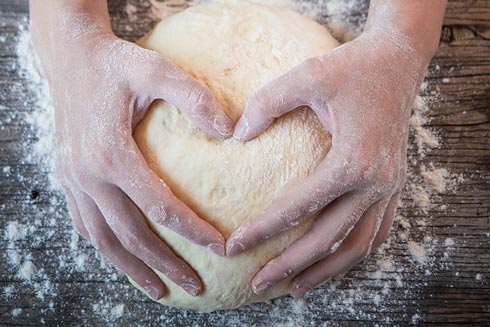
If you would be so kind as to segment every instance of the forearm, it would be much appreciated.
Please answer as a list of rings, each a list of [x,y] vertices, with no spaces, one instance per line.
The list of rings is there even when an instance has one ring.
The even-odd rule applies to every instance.
[[[43,65],[45,76],[51,81],[53,76],[64,66],[68,58],[92,51],[93,45],[85,41],[93,38],[94,36],[112,33],[107,6],[107,0],[30,0],[30,19],[32,40]],[[72,63],[77,60],[71,60]]]
[[[393,36],[402,40],[404,39],[411,43],[410,46],[426,61],[430,60],[437,50],[438,46],[441,28],[447,1],[442,0],[371,0],[368,18],[364,31],[378,31],[389,36]]]
[[[107,6],[107,1],[101,0],[72,0],[68,1],[64,0],[30,0],[30,12],[31,30],[34,41],[37,47],[42,44],[49,46],[53,46],[61,44],[65,41],[69,41],[81,36],[89,32],[94,31],[105,33],[111,32],[109,16]]]

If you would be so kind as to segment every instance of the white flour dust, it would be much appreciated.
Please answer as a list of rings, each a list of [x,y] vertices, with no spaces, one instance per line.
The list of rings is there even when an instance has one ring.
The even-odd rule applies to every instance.
[[[320,289],[316,289],[304,298],[295,301],[287,297],[273,300],[274,306],[268,308],[267,316],[273,321],[280,321],[276,326],[295,326],[308,324],[309,301],[314,298],[316,303],[322,303],[325,316],[343,314],[351,317],[370,319],[374,315],[356,304],[359,299],[378,306],[380,312],[389,311],[391,306],[395,305],[392,292],[410,292],[420,286],[405,281],[405,276],[417,273],[429,275],[434,269],[450,269],[436,260],[434,253],[436,245],[443,244],[448,253],[459,245],[452,239],[436,240],[425,227],[430,219],[430,212],[443,194],[455,192],[458,185],[464,181],[463,177],[427,161],[421,162],[434,149],[440,146],[441,140],[436,130],[427,128],[428,121],[426,114],[432,101],[438,95],[428,95],[425,91],[429,86],[425,83],[420,95],[415,99],[413,114],[410,120],[411,132],[408,179],[402,198],[391,237],[366,264],[371,272],[363,273],[356,271],[347,275],[345,280],[332,282]],[[19,25],[17,40],[17,66],[23,76],[29,80],[29,95],[32,99],[34,109],[25,118],[37,139],[32,145],[25,141],[25,163],[37,165],[48,177],[44,186],[52,195],[50,202],[51,208],[37,213],[28,220],[21,218],[13,218],[2,233],[9,243],[8,250],[3,255],[8,265],[7,269],[19,278],[20,283],[5,287],[0,295],[9,298],[15,293],[15,287],[30,287],[38,299],[57,299],[59,288],[55,276],[48,276],[42,263],[29,249],[43,243],[49,243],[53,239],[64,240],[63,254],[51,259],[55,267],[59,267],[59,274],[72,276],[82,273],[89,278],[110,284],[119,278],[107,262],[99,257],[71,228],[65,210],[59,209],[64,205],[53,174],[54,160],[54,112],[48,86],[43,76],[41,67],[31,43],[27,19]],[[366,17],[357,13],[363,12],[358,1],[348,0],[305,2],[289,0],[270,0],[275,4],[289,7],[325,23],[339,40],[348,41],[360,34]],[[109,294],[99,293],[100,297],[87,312],[109,322],[114,321],[129,313],[122,299]],[[253,308],[260,308],[260,303],[238,311],[208,316],[209,321],[224,325],[242,325],[248,323],[241,317]],[[153,16],[158,20],[175,12],[175,4],[182,4],[182,0],[162,2],[151,0]],[[409,263],[391,255],[394,245],[403,246],[411,258]],[[138,7],[128,3],[125,10],[128,15],[128,30],[138,16]],[[128,297],[136,294],[130,285],[111,285],[111,290],[122,289]],[[8,165],[1,168],[4,175],[23,180],[24,176],[14,173]],[[153,321],[171,325],[172,321],[168,315],[155,316]],[[420,213],[416,220],[403,214],[406,208]],[[16,308],[10,313],[15,317],[23,314],[22,308]],[[417,314],[409,318],[416,324],[421,317]],[[51,301],[47,310],[56,310]],[[185,318],[186,310],[178,313]],[[476,275],[476,281],[484,278],[480,275]],[[47,234],[44,227],[52,227]],[[54,229],[62,225],[55,235]],[[186,1],[190,5],[196,2]]]

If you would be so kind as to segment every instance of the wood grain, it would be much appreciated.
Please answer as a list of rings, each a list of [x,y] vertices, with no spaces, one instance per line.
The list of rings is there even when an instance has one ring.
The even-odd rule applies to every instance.
[[[0,326],[226,326],[230,325],[249,326],[380,326],[490,326],[490,32],[490,0],[449,1],[439,49],[429,68],[427,94],[437,93],[437,100],[430,103],[427,127],[438,133],[442,145],[428,153],[423,160],[411,164],[411,169],[416,170],[423,164],[431,163],[465,177],[454,192],[447,192],[433,196],[433,208],[425,214],[409,203],[400,213],[411,218],[411,238],[420,241],[428,231],[437,242],[429,259],[436,263],[429,271],[413,264],[406,250],[406,241],[395,238],[387,252],[400,264],[376,279],[373,274],[378,268],[376,255],[356,268],[333,290],[328,286],[314,291],[307,298],[310,303],[305,311],[298,313],[287,299],[274,300],[272,304],[258,304],[224,313],[204,314],[160,307],[137,292],[120,276],[115,276],[112,268],[102,267],[96,252],[83,240],[77,254],[89,254],[86,272],[60,266],[60,258],[72,257],[75,250],[70,250],[71,225],[62,198],[48,189],[47,173],[42,166],[31,164],[23,159],[36,139],[36,135],[24,118],[36,107],[27,82],[16,63],[15,39],[19,32],[17,27],[28,16],[28,2],[24,0],[1,0],[0,5],[0,35],[7,40],[0,43],[0,166],[10,168],[10,173],[0,172],[0,231],[4,231],[9,222],[16,221],[37,226],[34,232],[46,234],[41,240],[30,234],[23,240],[11,242],[0,235]],[[126,0],[109,1],[114,31],[123,38],[134,41],[148,31],[156,23],[149,14],[152,7],[148,1],[130,1],[138,7],[137,18],[127,29],[129,18],[125,10]],[[16,275],[17,270],[8,262],[6,253],[13,250],[29,254],[40,271],[28,284]],[[37,294],[35,284],[50,281],[53,294]],[[111,309],[119,303],[126,305],[122,317],[111,318]],[[376,305],[372,297],[382,293],[383,289],[389,290],[382,305]],[[443,243],[446,238],[454,239],[456,246],[449,250]],[[356,17],[365,17],[367,4],[362,11],[355,13]],[[177,10],[187,5],[178,5],[171,6]],[[427,224],[417,223],[426,216]],[[15,317],[13,309],[22,309]],[[402,284],[396,282],[397,276],[401,276]],[[411,201],[406,193],[402,200]],[[414,147],[409,154],[416,156]],[[349,298],[352,305],[344,303]],[[396,226],[394,234],[401,229]]]

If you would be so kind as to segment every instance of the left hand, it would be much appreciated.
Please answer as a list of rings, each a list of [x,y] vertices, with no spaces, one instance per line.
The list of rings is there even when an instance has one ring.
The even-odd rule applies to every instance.
[[[313,215],[317,215],[309,231],[280,255],[267,263],[252,279],[252,290],[259,295],[273,285],[291,276],[296,276],[289,288],[294,297],[301,296],[310,289],[333,277],[344,274],[368,255],[386,239],[392,224],[398,199],[406,177],[406,153],[411,105],[423,79],[428,60],[418,53],[405,38],[365,31],[360,37],[323,56],[308,60],[256,92],[250,99],[235,129],[235,138],[246,141],[258,136],[277,118],[301,106],[309,106],[333,137],[331,151],[313,173],[287,192],[254,220],[242,226],[227,241],[227,255],[235,255],[298,224]]]

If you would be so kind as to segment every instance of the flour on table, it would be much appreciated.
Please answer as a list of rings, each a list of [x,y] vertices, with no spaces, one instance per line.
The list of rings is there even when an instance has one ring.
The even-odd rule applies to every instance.
[[[13,241],[24,239],[27,235],[28,231],[28,228],[24,225],[14,220],[15,221],[10,221],[7,225],[5,232],[5,239],[7,239]]]
[[[22,310],[21,308],[16,308],[12,310],[12,316],[15,317],[16,317],[21,314]]]
[[[28,260],[21,265],[19,270],[18,273],[18,277],[19,277],[25,280],[31,280],[33,277],[36,271],[36,267],[33,263],[32,261]]]
[[[424,244],[419,244],[415,242],[409,242],[407,243],[407,247],[409,252],[412,256],[415,261],[422,265],[425,264],[427,258],[426,253],[424,246]]]
[[[355,294],[337,287],[350,282],[358,276],[367,277],[359,272],[349,273],[344,281],[330,283],[306,296],[305,301],[316,298],[316,303],[323,303],[325,317],[342,312],[347,317],[371,319],[372,315],[351,299],[371,301],[377,294],[370,290],[373,286],[381,288],[379,303],[380,310],[387,310],[398,303],[393,299],[393,292],[411,292],[421,286],[403,282],[405,271],[411,275],[419,273],[419,265],[394,260],[392,268],[376,264],[380,259],[391,258],[390,249],[394,244],[407,246],[408,241],[424,244],[424,250],[430,254],[438,240],[427,242],[423,241],[430,231],[414,227],[411,218],[402,215],[403,209],[418,206],[424,219],[430,220],[430,210],[436,209],[437,196],[433,189],[433,183],[422,176],[418,162],[439,146],[441,141],[436,128],[428,128],[426,114],[431,102],[441,97],[426,81],[419,97],[417,97],[411,122],[412,150],[409,159],[409,174],[399,212],[390,239],[365,265],[369,265],[372,273],[365,273],[368,277],[379,275],[375,282],[362,281],[355,287]],[[94,267],[101,267],[104,274],[94,273],[92,277],[112,287],[111,281],[119,280],[116,294],[129,297],[136,295],[104,260],[100,259],[85,241],[74,237],[65,210],[56,209],[52,212],[42,211],[31,217],[13,217],[0,234],[12,236],[11,231],[16,229],[9,223],[16,222],[21,226],[29,226],[29,233],[11,242],[8,247],[17,259],[10,263],[9,253],[2,254],[7,263],[2,267],[14,275],[18,275],[21,263],[29,261],[37,268],[30,280],[23,279],[18,283],[0,288],[0,296],[11,300],[21,287],[33,290],[38,299],[48,298],[58,302],[58,276],[43,272],[43,259],[32,255],[29,249],[30,245],[50,242],[40,226],[64,226],[56,232],[65,240],[63,254],[54,260],[60,265],[59,274],[72,275],[77,273],[78,268],[73,259],[81,254],[90,253],[88,264]],[[4,36],[0,36],[0,42],[3,47],[11,41],[17,46],[17,66],[23,76],[30,80],[28,85],[30,101],[27,105],[33,110],[25,117],[34,137],[20,141],[25,152],[24,163],[36,164],[47,181],[40,184],[33,181],[35,187],[47,188],[51,195],[57,199],[52,201],[54,209],[64,202],[56,190],[58,186],[52,174],[54,159],[54,117],[49,89],[42,75],[42,71],[30,41],[27,19],[19,21],[17,38],[7,41]],[[363,22],[357,15],[361,1],[347,0],[334,0],[329,7],[329,18],[322,17],[323,8],[328,1],[311,1],[304,13],[312,17],[317,17],[322,23],[335,22],[334,17],[342,17],[339,21],[347,22],[345,31],[339,30],[338,35],[357,35],[362,30]],[[119,315],[120,309],[115,309],[116,315],[108,312],[119,305],[111,294],[99,293],[100,297],[93,300],[94,306],[89,312],[109,322]],[[210,315],[207,319],[212,325],[246,326],[249,320],[244,319],[246,308],[238,312],[233,311],[220,315]],[[267,319],[278,322],[289,321],[292,326],[298,326],[308,315],[311,309],[307,307],[300,312],[293,313],[288,310],[271,311]],[[464,176],[450,173],[445,192],[455,192],[459,184],[464,183]],[[22,181],[27,179],[14,167],[3,165],[1,174]],[[293,300],[284,298],[265,308],[283,307],[287,309],[293,306]],[[171,325],[174,319],[167,314],[153,317],[156,323]],[[441,270],[450,269],[438,260],[424,269]],[[19,119],[17,113],[13,112],[0,125]],[[187,311],[173,313],[175,318],[186,319]],[[135,7],[127,9],[133,17],[139,17]],[[415,325],[421,318],[421,313],[411,316]],[[447,168],[425,165],[428,171]],[[23,316],[22,309],[17,308],[12,311],[17,316]],[[51,311],[55,312],[59,306],[50,302]],[[480,273],[471,278],[479,281],[484,278]],[[335,23],[328,27],[337,36]],[[291,1],[278,1],[291,5]],[[423,237],[415,232],[422,231]],[[455,277],[461,275],[455,271]],[[125,26],[130,29],[132,24]],[[46,217],[52,218],[46,222]]]
[[[444,242],[444,246],[447,247],[453,247],[455,244],[454,240],[451,238],[446,238]]]

